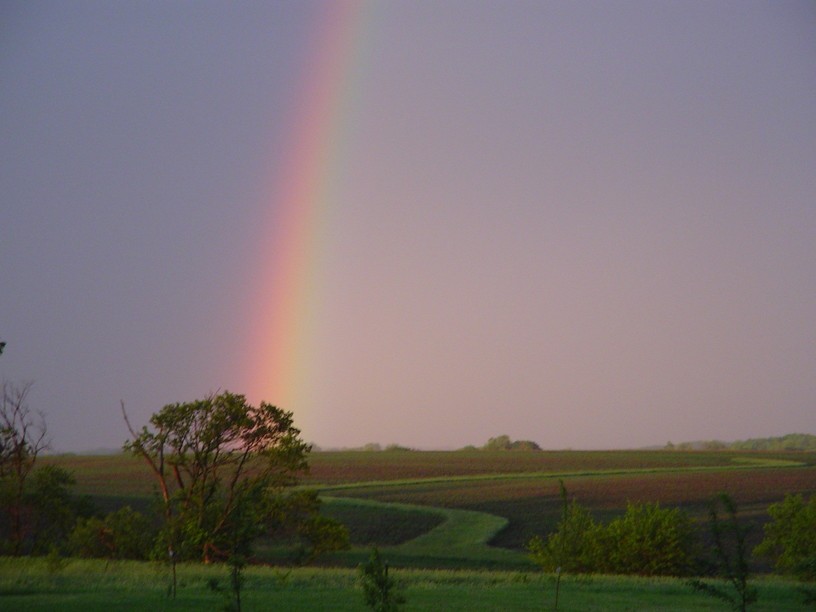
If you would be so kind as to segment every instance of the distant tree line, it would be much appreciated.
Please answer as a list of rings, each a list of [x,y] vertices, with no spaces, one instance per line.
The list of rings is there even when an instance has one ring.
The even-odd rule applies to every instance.
[[[804,434],[789,434],[784,436],[772,438],[761,438],[735,442],[729,445],[730,449],[741,450],[796,451],[805,451],[816,450],[816,435]]]
[[[405,452],[412,451],[415,449],[397,444],[389,444],[384,447],[378,443],[368,443],[360,447],[345,449],[350,451],[369,452]]]
[[[466,451],[474,451],[478,450],[495,451],[541,451],[542,449],[536,442],[528,440],[513,440],[507,435],[502,435],[490,438],[485,444],[480,447],[469,445],[459,450]],[[400,452],[415,451],[412,448],[395,444],[390,444],[384,447],[378,443],[368,443],[359,447],[341,449],[348,451],[371,452]]]
[[[762,451],[811,451],[816,450],[816,435],[796,433],[778,437],[758,438],[732,442],[729,443],[717,440],[686,442],[675,444],[669,441],[664,448],[668,450],[739,450]]]

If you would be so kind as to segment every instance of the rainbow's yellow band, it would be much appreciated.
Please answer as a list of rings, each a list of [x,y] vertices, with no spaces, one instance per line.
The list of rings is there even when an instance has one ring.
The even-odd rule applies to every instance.
[[[351,74],[361,47],[366,14],[372,10],[372,4],[361,0],[333,0],[322,7],[309,41],[300,85],[295,93],[294,116],[285,121],[291,128],[287,158],[277,170],[269,191],[266,239],[259,252],[260,276],[257,280],[259,290],[252,306],[252,333],[248,367],[250,384],[247,394],[252,402],[263,400],[298,413],[308,409],[309,380],[312,375],[309,364],[313,348],[313,323],[318,301],[316,268],[320,265],[322,238],[326,231],[327,210],[332,206],[332,191],[343,154],[344,122],[355,92]]]

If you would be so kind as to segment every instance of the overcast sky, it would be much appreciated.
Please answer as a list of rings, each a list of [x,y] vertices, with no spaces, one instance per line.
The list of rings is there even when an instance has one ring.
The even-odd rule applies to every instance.
[[[118,405],[123,399],[137,426],[164,405],[227,389],[292,410],[305,439],[326,447],[397,443],[422,448],[455,448],[505,434],[553,448],[617,448],[714,438],[729,440],[816,431],[816,5],[812,2],[582,2],[450,0],[388,1],[346,6],[354,37],[340,82],[333,139],[332,188],[319,205],[317,241],[302,244],[314,264],[303,272],[314,286],[303,340],[299,387],[284,397],[265,397],[256,359],[269,339],[259,333],[257,311],[278,314],[260,286],[273,283],[278,185],[291,151],[302,93],[334,2],[6,2],[0,4],[0,282],[0,378],[16,384],[33,381],[29,405],[45,414],[55,449],[78,451],[121,446],[127,436]]]

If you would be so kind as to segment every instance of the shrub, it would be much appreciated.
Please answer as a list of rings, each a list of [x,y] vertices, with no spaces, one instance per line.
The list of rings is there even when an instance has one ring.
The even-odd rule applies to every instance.
[[[629,504],[625,515],[612,521],[606,526],[595,522],[588,510],[574,501],[565,505],[563,517],[556,530],[544,540],[539,535],[531,539],[527,547],[532,559],[546,571],[561,571],[579,573],[599,572],[620,574],[657,575],[688,575],[694,567],[696,544],[690,518],[679,509],[665,509],[656,504]]]
[[[806,580],[816,580],[816,496],[812,496],[807,503],[801,494],[787,495],[782,502],[772,504],[767,510],[772,519],[764,528],[764,540],[754,549],[755,554],[773,559],[778,570],[784,573],[792,573]]]
[[[156,532],[148,519],[128,506],[126,506],[101,518],[94,517],[79,520],[69,538],[69,548],[73,554],[79,557],[144,560],[148,558]]]
[[[624,516],[613,520],[603,531],[601,549],[606,551],[607,557],[603,559],[599,570],[619,574],[637,574],[646,576],[661,575],[688,575],[694,566],[695,552],[695,540],[691,523],[686,513],[677,508],[672,509],[662,508],[657,503],[635,504],[630,503]]]

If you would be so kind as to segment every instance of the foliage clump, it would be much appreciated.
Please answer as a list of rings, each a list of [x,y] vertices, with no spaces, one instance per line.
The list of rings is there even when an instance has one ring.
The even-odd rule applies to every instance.
[[[775,561],[775,567],[780,572],[795,575],[801,579],[809,581],[816,581],[816,496],[812,496],[807,503],[801,494],[787,495],[782,502],[773,504],[767,509],[772,520],[764,526],[764,540],[754,549],[754,554],[767,557]]]
[[[102,517],[89,517],[79,519],[68,540],[68,550],[75,556],[87,558],[105,558],[115,560],[129,559],[136,560],[143,560],[149,557],[157,531],[152,521],[129,506],[125,506]]]
[[[589,511],[574,500],[568,502],[562,482],[562,494],[564,509],[556,530],[545,539],[536,535],[529,541],[527,547],[532,559],[546,571],[589,573],[635,574],[645,576],[668,575],[677,576],[688,575],[693,570],[696,551],[693,528],[689,517],[679,509],[661,508],[658,503],[629,504],[625,514],[606,525],[596,522]]]
[[[683,576],[691,573],[695,565],[696,550],[693,526],[687,514],[678,508],[663,508],[657,503],[629,504],[624,516],[612,520],[601,533],[602,546],[606,552],[606,562],[601,564],[606,572],[621,574],[634,574],[646,576],[666,575]]]

